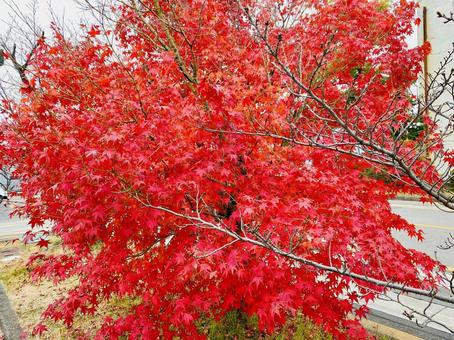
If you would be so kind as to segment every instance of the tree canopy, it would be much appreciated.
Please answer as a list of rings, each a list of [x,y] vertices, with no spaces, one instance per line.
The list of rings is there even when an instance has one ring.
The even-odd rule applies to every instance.
[[[417,145],[430,145],[429,152],[443,147],[423,130],[420,136],[404,139],[412,119],[414,99],[409,90],[421,71],[421,62],[431,47],[407,48],[404,37],[411,33],[416,4],[405,0],[389,7],[376,0],[290,0],[280,1],[258,0],[130,0],[116,2],[102,11],[100,24],[84,28],[84,37],[74,40],[55,27],[52,37],[40,37],[23,77],[20,99],[4,99],[1,108],[3,116],[1,146],[3,164],[13,167],[26,203],[17,212],[30,218],[34,236],[46,220],[52,222],[52,233],[60,237],[66,253],[52,256],[34,255],[29,261],[36,277],[52,278],[57,282],[75,276],[79,285],[47,309],[43,317],[62,321],[70,327],[76,313],[94,313],[100,302],[114,296],[139,298],[126,317],[107,319],[97,333],[99,339],[128,336],[132,339],[199,337],[195,323],[201,316],[220,317],[234,308],[258,317],[260,328],[269,332],[283,324],[287,317],[299,311],[339,338],[367,338],[367,334],[358,321],[367,313],[367,303],[393,284],[428,292],[439,287],[444,267],[420,252],[407,249],[392,237],[391,230],[404,230],[421,240],[422,232],[391,211],[388,201],[399,191],[430,193],[424,185],[440,178],[425,154],[418,154]],[[427,114],[415,118],[429,128],[437,125]],[[410,185],[414,177],[422,179],[421,186]],[[392,180],[369,174],[386,172]],[[444,160],[452,163],[452,155],[443,152]],[[34,331],[45,332],[44,323]],[[12,56],[4,51],[6,63]]]

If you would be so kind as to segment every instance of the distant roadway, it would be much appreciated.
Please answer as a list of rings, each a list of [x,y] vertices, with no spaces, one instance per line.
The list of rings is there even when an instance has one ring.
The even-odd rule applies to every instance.
[[[0,206],[0,241],[4,240],[17,238],[23,235],[30,228],[28,224],[28,219],[21,219],[17,217],[10,218],[10,215],[13,209],[9,207],[7,207],[2,203]]]
[[[422,251],[441,262],[449,267],[454,268],[454,248],[450,250],[442,250],[437,247],[446,241],[450,233],[454,236],[454,212],[445,212],[432,205],[423,204],[419,202],[394,200],[391,202],[392,210],[424,231],[425,240],[420,242],[415,239],[410,239],[405,232],[395,231],[393,233],[394,237],[401,242],[404,246]],[[25,232],[29,229],[26,219],[21,219],[17,217],[10,219],[9,215],[13,209],[0,204],[0,240],[20,237]]]
[[[393,232],[394,237],[407,247],[419,250],[438,260],[450,268],[454,268],[454,248],[447,250],[441,250],[437,246],[444,244],[450,235],[454,236],[454,211],[448,212],[443,211],[433,205],[425,204],[419,202],[394,200],[391,202],[392,210],[410,222],[416,225],[416,227],[423,230],[424,234],[424,239],[421,243],[416,239],[410,239],[405,232],[397,231]]]

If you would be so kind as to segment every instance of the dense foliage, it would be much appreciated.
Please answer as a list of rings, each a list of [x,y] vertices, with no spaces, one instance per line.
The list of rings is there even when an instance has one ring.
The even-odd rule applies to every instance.
[[[219,318],[234,309],[257,317],[260,329],[270,332],[299,311],[338,338],[349,336],[356,339],[368,337],[358,320],[364,316],[367,304],[382,288],[338,274],[325,272],[296,262],[269,249],[231,238],[231,232],[257,238],[257,234],[288,252],[325,265],[343,267],[377,279],[402,283],[415,287],[429,288],[437,286],[436,263],[421,253],[403,248],[390,234],[393,229],[405,230],[412,236],[422,238],[421,232],[391,211],[388,201],[395,192],[394,182],[363,174],[372,166],[366,159],[291,142],[294,127],[320,134],[327,125],[325,107],[294,92],[292,81],[276,60],[295,72],[298,81],[309,85],[318,96],[338,110],[343,117],[356,117],[358,130],[371,122],[380,128],[380,116],[390,105],[400,109],[402,122],[407,120],[412,100],[405,94],[417,77],[426,48],[408,49],[403,38],[411,32],[415,5],[404,0],[390,8],[381,1],[352,0],[236,1],[227,0],[143,1],[139,3],[132,0],[117,4],[109,17],[116,17],[112,31],[100,26],[86,28],[86,36],[75,43],[55,28],[54,39],[41,39],[21,90],[21,101],[4,101],[2,145],[5,165],[15,166],[15,176],[21,178],[25,205],[18,213],[28,216],[36,233],[46,220],[52,222],[52,232],[61,237],[66,253],[58,256],[33,256],[30,261],[35,276],[52,278],[57,282],[72,276],[80,277],[78,287],[49,307],[44,316],[71,324],[76,313],[94,313],[100,301],[116,296],[134,296],[141,300],[124,319],[106,319],[98,338],[128,336],[132,339],[204,336],[197,331],[197,320],[208,316]],[[281,59],[274,58],[265,43],[276,45]],[[254,34],[254,24],[266,34],[267,42]],[[37,334],[45,330],[44,324],[36,327]],[[272,133],[289,137],[274,139]],[[354,302],[364,306],[354,311]],[[353,312],[357,319],[346,317]]]

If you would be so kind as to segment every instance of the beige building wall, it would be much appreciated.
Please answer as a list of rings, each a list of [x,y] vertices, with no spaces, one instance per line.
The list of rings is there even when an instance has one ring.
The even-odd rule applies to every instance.
[[[419,0],[420,6],[418,13],[422,23],[418,27],[418,45],[422,44],[425,40],[429,41],[432,47],[432,52],[427,58],[425,64],[425,73],[432,74],[439,69],[440,63],[450,50],[452,50],[454,41],[454,22],[444,23],[444,20],[437,16],[437,12],[443,13],[449,16],[451,12],[454,12],[454,0]],[[447,149],[454,150],[454,133],[444,142]],[[452,96],[446,95],[440,99],[440,102],[453,102]],[[449,66],[447,72],[454,67],[454,61]],[[447,124],[446,120],[441,124],[444,128]],[[425,93],[423,84],[422,89],[424,94]]]

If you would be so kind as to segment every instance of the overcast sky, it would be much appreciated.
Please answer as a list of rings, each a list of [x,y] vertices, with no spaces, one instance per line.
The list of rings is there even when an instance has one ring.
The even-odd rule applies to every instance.
[[[38,5],[37,20],[40,26],[47,32],[49,31],[49,26],[52,20],[49,10],[50,6],[54,12],[60,19],[64,17],[65,23],[73,23],[77,26],[81,19],[82,14],[81,10],[75,0],[36,0]],[[30,13],[30,5],[33,0],[0,0],[0,33],[5,32],[8,26],[7,23],[11,21],[10,16],[14,14],[5,2],[14,2],[24,13]],[[416,35],[407,39],[410,46],[415,46],[417,42]]]
[[[38,7],[38,9],[36,17],[39,25],[47,32],[50,24],[51,20],[52,21],[49,8],[51,7],[55,13],[60,18],[65,18],[65,22],[79,23],[81,16],[81,11],[74,0],[36,0]],[[7,4],[8,3],[14,2],[20,10],[26,13],[31,13],[30,8],[32,1],[30,0],[0,0],[0,34],[6,30],[8,26],[7,23],[11,21],[10,16],[14,16],[14,13]]]

